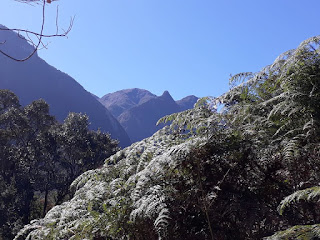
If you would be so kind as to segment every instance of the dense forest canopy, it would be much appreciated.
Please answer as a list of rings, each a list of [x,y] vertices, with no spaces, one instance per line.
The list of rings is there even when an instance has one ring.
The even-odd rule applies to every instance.
[[[18,98],[11,92],[7,90],[0,90],[0,187],[1,191],[0,198],[0,239],[12,239],[20,228],[35,218],[43,217],[49,209],[67,199],[69,195],[69,186],[74,179],[86,170],[98,167],[103,164],[105,158],[118,151],[118,142],[111,139],[109,135],[101,132],[95,132],[88,129],[88,117],[82,114],[70,113],[63,123],[59,123],[49,113],[49,106],[44,100],[37,100],[24,107],[20,106]]]
[[[162,118],[160,122],[171,121],[171,125],[164,128],[151,137],[138,142],[108,158],[102,168],[85,172],[72,183],[71,188],[74,193],[72,199],[52,208],[43,219],[35,220],[20,231],[15,239],[200,239],[315,239],[320,236],[320,224],[319,204],[310,202],[319,195],[319,179],[320,143],[319,139],[320,101],[320,36],[305,40],[297,49],[289,51],[279,56],[274,62],[257,73],[243,73],[233,76],[230,81],[231,89],[219,98],[204,98],[196,104],[196,108]]]

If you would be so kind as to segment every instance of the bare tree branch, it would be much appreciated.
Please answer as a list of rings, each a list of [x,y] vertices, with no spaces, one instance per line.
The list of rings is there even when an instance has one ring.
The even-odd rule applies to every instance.
[[[42,0],[14,0],[18,2],[30,4],[30,5],[35,4],[42,4]],[[59,1],[57,0],[46,0],[47,3],[50,3],[54,1]]]
[[[5,52],[0,49],[0,53],[11,59],[16,61],[21,62],[25,61],[29,59],[39,50],[40,50],[40,46],[42,46],[42,48],[47,48],[48,44],[44,44],[42,40],[44,39],[42,38],[63,37],[67,37],[68,34],[71,30],[73,25],[74,19],[74,17],[70,19],[70,23],[68,29],[66,30],[62,29],[62,33],[59,33],[58,20],[58,8],[57,6],[56,25],[56,33],[54,34],[44,34],[45,16],[45,12],[46,4],[58,0],[14,0],[16,1],[32,5],[33,4],[41,4],[42,6],[42,21],[41,28],[40,32],[36,32],[25,29],[13,28],[10,29],[6,28],[1,28],[0,26],[0,31],[16,31],[19,37],[23,38],[24,39],[34,47],[34,50],[27,56],[23,58],[16,58]],[[36,42],[31,39],[30,35],[35,37],[38,38]],[[2,42],[0,42],[0,45],[6,43],[6,41]],[[21,33],[24,33],[26,37],[22,36]]]

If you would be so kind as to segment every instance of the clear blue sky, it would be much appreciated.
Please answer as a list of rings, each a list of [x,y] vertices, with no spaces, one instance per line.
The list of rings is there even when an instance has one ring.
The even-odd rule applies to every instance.
[[[87,90],[99,96],[122,89],[138,87],[146,89],[158,95],[167,89],[176,100],[188,95],[207,96],[218,96],[228,89],[228,79],[230,74],[249,71],[257,71],[274,60],[282,52],[297,47],[301,41],[320,34],[320,0],[162,0],[60,0],[48,5],[46,28],[48,33],[55,31],[55,18],[56,6],[59,5],[59,26],[67,28],[69,17],[76,15],[74,25],[68,39],[51,39],[47,50],[41,50],[38,54],[50,64],[73,77]],[[41,6],[33,7],[10,0],[1,0],[0,9],[0,23],[12,28],[19,27],[39,31],[41,22]]]

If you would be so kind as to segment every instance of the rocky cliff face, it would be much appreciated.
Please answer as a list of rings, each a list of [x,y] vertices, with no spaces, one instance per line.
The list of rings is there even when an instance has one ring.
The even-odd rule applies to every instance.
[[[123,147],[130,145],[130,140],[124,129],[108,110],[102,104],[71,77],[51,66],[41,59],[36,54],[27,61],[23,62],[16,62],[0,54],[0,89],[8,89],[14,92],[19,98],[22,105],[30,104],[33,100],[43,98],[50,106],[50,110],[51,114],[55,115],[57,119],[61,121],[67,116],[69,112],[80,112],[89,116],[90,128],[95,130],[100,128],[103,132],[109,132],[114,139],[118,139]],[[19,57],[27,56],[33,49],[26,40],[18,37],[17,34],[11,31],[0,31],[0,42],[6,42],[0,45],[0,49],[4,51],[12,56]]]

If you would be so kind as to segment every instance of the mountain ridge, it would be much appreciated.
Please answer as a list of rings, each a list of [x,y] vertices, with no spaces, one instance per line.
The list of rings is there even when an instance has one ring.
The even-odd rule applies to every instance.
[[[0,72],[0,88],[13,91],[19,98],[22,105],[26,105],[35,100],[42,98],[50,105],[50,113],[56,117],[59,121],[63,121],[70,112],[77,112],[89,115],[90,128],[94,130],[100,129],[104,132],[109,132],[113,138],[120,140],[120,146],[124,147],[130,145],[130,140],[127,134],[120,124],[106,108],[77,82],[72,77],[50,65],[35,54],[28,61],[22,62],[17,62],[10,59],[3,55],[0,55],[0,61],[1,65]],[[18,37],[16,33],[12,31],[0,31],[0,41],[6,43],[0,45],[0,49],[15,57],[21,57],[33,50],[32,46],[28,44],[26,40]]]
[[[143,89],[136,88],[132,88],[130,89],[126,89],[117,91],[113,93],[109,93],[100,98],[100,102],[117,118],[122,113],[126,110],[130,108],[143,103],[151,99],[156,97],[157,96],[148,91]]]
[[[156,126],[157,121],[164,116],[177,112],[183,111],[192,108],[198,99],[196,96],[191,95],[177,101],[174,100],[168,91],[164,91],[162,95],[159,97],[145,89],[134,88],[130,89],[126,89],[117,91],[113,93],[109,93],[100,98],[100,102],[115,116],[128,134],[132,142],[138,141],[150,136],[165,125]]]

